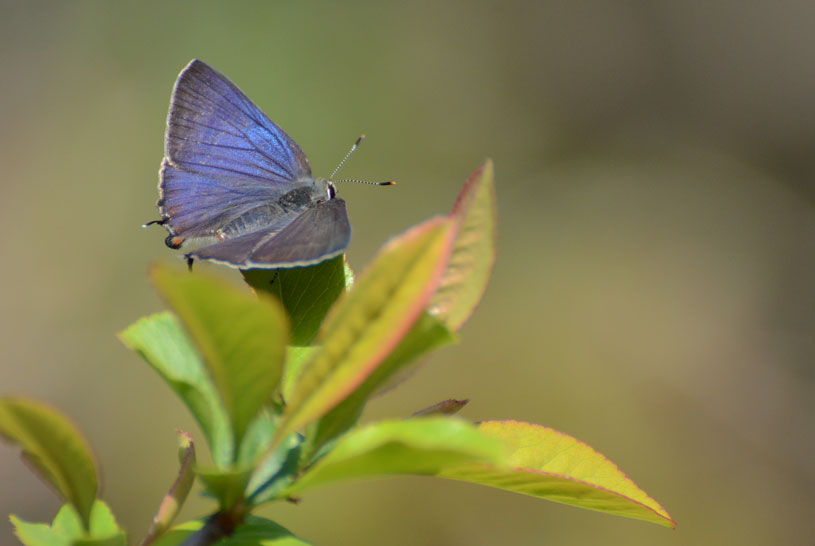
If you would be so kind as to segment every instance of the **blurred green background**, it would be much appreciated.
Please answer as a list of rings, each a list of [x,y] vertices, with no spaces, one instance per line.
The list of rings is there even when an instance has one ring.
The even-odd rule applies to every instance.
[[[348,258],[359,271],[386,239],[433,214],[447,212],[466,176],[488,156],[496,161],[500,255],[485,300],[462,332],[462,344],[437,353],[401,388],[373,402],[365,418],[401,416],[448,397],[471,397],[467,419],[512,418],[544,424],[576,436],[606,454],[670,512],[679,524],[677,531],[466,484],[416,477],[337,485],[308,494],[300,505],[268,506],[263,513],[317,544],[481,545],[504,544],[720,545],[811,544],[815,434],[814,378],[815,160],[815,4],[810,2],[593,2],[581,2],[63,2],[2,2],[0,17],[0,211],[2,392],[36,395],[67,412],[90,438],[105,473],[104,496],[137,542],[176,471],[175,427],[201,434],[167,387],[113,336],[127,324],[163,307],[144,277],[150,262],[177,259],[163,244],[164,230],[139,228],[155,216],[156,187],[169,94],[178,71],[193,57],[202,58],[232,79],[306,150],[316,175],[328,175],[360,132],[370,136],[341,175],[400,182],[395,188],[342,185],[354,231]],[[50,520],[59,504],[6,445],[0,448],[0,514],[15,513],[27,520]],[[181,516],[198,516],[211,505],[196,496]],[[8,522],[2,523],[0,544],[14,543]]]

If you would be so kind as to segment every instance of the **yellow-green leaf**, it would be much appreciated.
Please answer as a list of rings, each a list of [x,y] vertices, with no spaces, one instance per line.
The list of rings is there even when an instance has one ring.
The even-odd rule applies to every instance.
[[[489,160],[470,175],[459,195],[450,216],[456,224],[456,233],[451,257],[436,292],[431,300],[428,311],[455,332],[469,317],[485,291],[496,256],[496,226],[497,218],[495,198],[493,163]]]
[[[0,400],[0,434],[22,448],[23,456],[62,497],[76,508],[86,530],[90,525],[91,512],[98,486],[98,474],[90,447],[72,423],[60,412],[44,404],[27,399],[7,397]]]
[[[327,318],[318,336],[321,349],[304,367],[292,390],[285,416],[276,436],[276,443],[295,430],[317,419],[339,403],[365,380],[402,340],[422,312],[437,285],[450,253],[453,223],[448,218],[436,218],[419,225],[388,243],[369,267],[358,279],[353,290],[340,299]]]
[[[584,508],[647,521],[674,528],[675,524],[668,513],[630,479],[613,463],[589,446],[570,436],[543,426],[514,421],[488,421],[480,424],[479,429],[486,436],[502,440],[510,447],[510,456],[504,461],[509,468],[482,464],[463,465],[444,469],[438,476],[486,485]]]
[[[239,445],[248,424],[271,397],[280,380],[289,332],[287,317],[279,302],[265,294],[253,295],[214,277],[180,271],[166,267],[155,267],[152,271],[152,278],[162,295],[178,315],[202,355],[232,421],[236,444]]]
[[[434,416],[395,421],[384,421],[351,430],[339,439],[333,449],[310,470],[285,491],[284,495],[298,493],[315,486],[346,479],[397,474],[413,474],[432,475],[438,473],[441,469],[467,462],[477,462],[498,464],[506,456],[503,443],[481,433],[474,425],[455,417],[442,417]]]
[[[206,436],[214,462],[221,468],[232,466],[236,451],[233,429],[223,403],[205,366],[176,317],[167,311],[140,319],[118,335],[123,343],[141,356],[162,377],[184,402],[198,422]]]
[[[317,452],[324,444],[345,431],[353,425],[361,414],[369,398],[406,368],[409,364],[432,350],[455,341],[455,336],[438,320],[423,312],[400,343],[376,369],[348,396],[313,424],[307,435],[306,459]]]

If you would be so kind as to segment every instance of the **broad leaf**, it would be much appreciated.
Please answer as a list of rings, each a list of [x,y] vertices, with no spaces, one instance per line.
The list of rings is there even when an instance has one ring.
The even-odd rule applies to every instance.
[[[363,383],[346,398],[317,421],[308,435],[308,456],[313,455],[328,441],[344,432],[356,422],[363,410],[368,399],[396,374],[420,357],[441,346],[454,342],[456,337],[432,316],[422,313],[409,332],[396,348],[374,371]]]
[[[176,479],[163,499],[157,512],[142,546],[151,544],[168,529],[184,502],[193,484],[195,477],[193,466],[195,462],[195,450],[192,436],[182,431],[177,431],[179,444],[178,455],[180,466],[178,474]]]
[[[218,467],[225,468],[231,465],[235,456],[234,437],[229,418],[202,361],[190,342],[178,321],[172,314],[165,312],[140,319],[118,335],[124,344],[142,356],[163,378],[185,403],[201,427],[208,440],[213,460]]]
[[[510,468],[481,464],[473,464],[449,467],[440,472],[438,476],[486,485],[580,507],[643,520],[674,528],[675,523],[661,506],[643,491],[610,461],[587,445],[572,437],[543,426],[514,421],[488,421],[480,424],[479,429],[486,436],[502,440],[510,447],[511,453],[506,462]]]
[[[285,312],[277,301],[268,296],[255,297],[250,293],[240,290],[217,278],[193,274],[164,267],[157,267],[152,270],[152,278],[161,293],[177,313],[202,355],[231,420],[237,446],[249,423],[271,397],[280,380],[289,332]]]
[[[449,256],[453,224],[448,219],[438,218],[419,225],[387,244],[365,273],[359,278],[353,290],[340,299],[326,320],[318,338],[323,348],[306,364],[295,385],[288,403],[287,413],[276,437],[277,442],[295,430],[315,420],[335,406],[363,382],[403,339],[423,310],[435,288]]]
[[[461,191],[450,215],[456,224],[456,234],[452,254],[439,286],[430,303],[429,312],[438,318],[454,331],[458,330],[469,317],[484,293],[495,260],[496,250],[496,211],[493,163],[489,161],[472,173]]]
[[[9,397],[0,399],[0,435],[21,447],[23,456],[62,497],[76,508],[85,528],[89,528],[91,512],[98,486],[98,474],[90,447],[72,423],[58,411],[41,403],[26,399]]]
[[[253,269],[241,271],[245,280],[257,292],[272,294],[282,303],[290,318],[292,334],[291,345],[307,345],[313,339],[330,308],[336,300],[345,290],[346,280],[345,276],[344,255],[313,266],[273,270]]]
[[[310,546],[311,543],[297,537],[285,528],[270,520],[255,516],[248,516],[245,522],[237,528],[232,536],[224,538],[217,542],[218,546]],[[155,546],[179,546],[204,526],[205,520],[194,520],[180,525],[169,531],[157,542]]]
[[[467,462],[478,462],[498,464],[505,456],[502,442],[486,436],[470,423],[454,417],[428,417],[396,421],[383,421],[352,430],[340,438],[332,450],[288,489],[285,494],[297,493],[315,486],[346,479],[398,474],[419,474],[430,475],[438,473],[441,469]]]

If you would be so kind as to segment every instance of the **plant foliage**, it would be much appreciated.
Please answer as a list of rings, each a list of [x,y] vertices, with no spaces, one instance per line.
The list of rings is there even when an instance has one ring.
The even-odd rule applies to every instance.
[[[191,435],[179,433],[179,473],[158,510],[143,544],[208,544],[227,536],[223,544],[307,544],[276,523],[250,514],[258,504],[289,499],[324,484],[346,479],[397,474],[422,474],[472,482],[604,512],[674,526],[667,512],[602,455],[574,438],[542,426],[512,421],[487,421],[476,425],[452,414],[465,402],[449,400],[412,417],[359,425],[358,420],[368,399],[435,348],[452,343],[484,293],[495,257],[496,212],[492,162],[488,162],[469,177],[449,215],[428,220],[389,241],[355,282],[343,256],[309,267],[275,271],[244,270],[243,275],[254,294],[213,277],[158,265],[151,270],[151,280],[172,310],[141,319],[119,334],[124,343],[142,357],[182,400],[201,426],[214,464],[197,465]],[[51,524],[29,523],[12,516],[18,538],[25,544],[125,544],[125,538],[107,507],[96,498],[98,475],[86,441],[60,413],[36,402],[9,397],[0,401],[0,433],[21,447],[24,455],[67,502]],[[195,478],[219,506],[210,517],[170,527]]]

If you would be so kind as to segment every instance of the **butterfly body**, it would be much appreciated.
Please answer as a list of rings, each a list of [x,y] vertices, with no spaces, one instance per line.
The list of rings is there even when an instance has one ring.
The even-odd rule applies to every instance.
[[[270,120],[228,79],[201,61],[193,60],[180,73],[173,91],[167,122],[164,157],[159,174],[159,222],[169,233],[165,243],[172,248],[196,248],[186,253],[188,260],[204,259],[238,268],[280,268],[312,265],[341,254],[350,240],[350,228],[344,201],[335,197],[335,190],[330,181],[312,176],[308,160],[300,148],[286,133]]]

